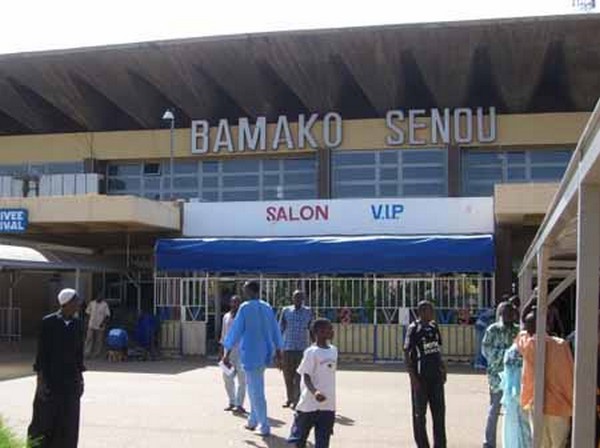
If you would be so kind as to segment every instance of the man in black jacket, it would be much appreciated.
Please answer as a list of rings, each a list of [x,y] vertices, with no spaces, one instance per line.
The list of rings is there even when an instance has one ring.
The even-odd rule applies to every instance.
[[[77,448],[79,431],[80,401],[84,388],[83,375],[83,351],[84,343],[82,322],[77,316],[81,303],[76,291],[72,289],[64,289],[57,295],[61,310],[45,317],[42,322],[34,369],[37,373],[37,387],[33,407],[33,417],[28,432],[30,439],[38,443],[40,448]]]

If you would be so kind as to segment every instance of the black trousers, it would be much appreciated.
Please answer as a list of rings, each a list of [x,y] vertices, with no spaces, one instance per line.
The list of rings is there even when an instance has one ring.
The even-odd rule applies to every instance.
[[[283,373],[286,386],[287,398],[287,403],[296,405],[298,403],[300,395],[301,376],[296,372],[302,360],[303,355],[303,351],[283,351]]]
[[[426,423],[427,407],[431,409],[433,424],[434,448],[446,448],[445,413],[445,407],[444,384],[442,380],[430,381],[421,377],[418,387],[414,384],[412,386],[412,396],[413,428],[415,441],[418,448],[430,448],[427,432]]]
[[[335,411],[329,411],[301,412],[297,411],[295,417],[290,436],[286,442],[293,444],[298,448],[305,448],[310,431],[314,428],[315,436],[315,448],[328,448],[331,436],[332,436],[335,422]]]
[[[28,430],[28,435],[31,441],[38,442],[37,448],[76,448],[78,444],[80,412],[80,394],[76,391],[61,393],[49,393],[45,395],[36,393],[33,405],[33,418]]]

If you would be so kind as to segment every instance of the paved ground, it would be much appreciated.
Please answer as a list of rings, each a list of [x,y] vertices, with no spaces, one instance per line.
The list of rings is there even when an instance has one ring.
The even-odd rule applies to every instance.
[[[113,364],[92,364],[90,372],[86,373],[86,392],[83,399],[81,448],[152,447],[228,447],[263,448],[284,447],[292,415],[281,407],[284,389],[280,373],[274,370],[267,372],[267,392],[270,416],[273,420],[273,438],[264,440],[242,429],[245,420],[224,413],[225,396],[218,368],[198,361],[160,361],[160,362]],[[410,400],[406,373],[383,366],[343,367],[338,375],[338,419],[332,446],[341,448],[392,447],[413,447],[410,417]],[[450,447],[465,448],[480,446],[487,397],[485,376],[465,370],[450,374],[447,391],[447,426]],[[31,403],[34,390],[34,378],[30,376],[0,382],[0,412],[19,433],[24,434],[31,415]]]

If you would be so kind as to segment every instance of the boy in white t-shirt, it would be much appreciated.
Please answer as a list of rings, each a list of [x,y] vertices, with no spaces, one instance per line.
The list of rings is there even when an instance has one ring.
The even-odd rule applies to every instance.
[[[296,408],[296,413],[288,443],[293,444],[298,448],[305,448],[309,432],[314,426],[315,432],[315,448],[329,448],[329,441],[332,434],[335,420],[336,401],[335,396],[335,381],[338,353],[337,348],[329,343],[333,336],[333,326],[329,320],[320,318],[314,321],[312,327],[315,343],[305,350],[303,358],[297,372],[302,376],[301,391],[301,396]]]

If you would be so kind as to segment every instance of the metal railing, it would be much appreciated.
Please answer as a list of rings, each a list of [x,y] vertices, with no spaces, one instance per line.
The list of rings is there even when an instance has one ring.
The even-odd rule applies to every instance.
[[[415,317],[416,307],[419,301],[426,299],[433,301],[436,307],[437,317],[444,338],[443,351],[448,359],[464,361],[473,359],[476,351],[476,332],[473,324],[480,311],[494,306],[494,277],[460,275],[441,277],[378,277],[374,276],[356,277],[260,277],[261,297],[271,305],[276,313],[280,313],[284,306],[289,305],[294,291],[298,289],[306,293],[306,303],[317,317],[326,317],[334,323],[336,332],[335,342],[342,354],[366,356],[378,360],[402,360],[402,348],[406,327]],[[219,283],[243,282],[244,277],[226,278],[205,276],[201,277],[155,277],[155,310],[165,320],[186,322],[191,321],[213,322],[216,330],[220,312],[219,305],[224,297],[219,297]]]
[[[214,309],[214,303],[210,304],[208,299],[211,288],[209,277],[155,277],[154,286],[154,307],[155,313],[161,316],[162,320],[201,321],[206,322],[210,311]]]
[[[20,341],[21,337],[21,308],[0,308],[0,340],[15,341]]]

